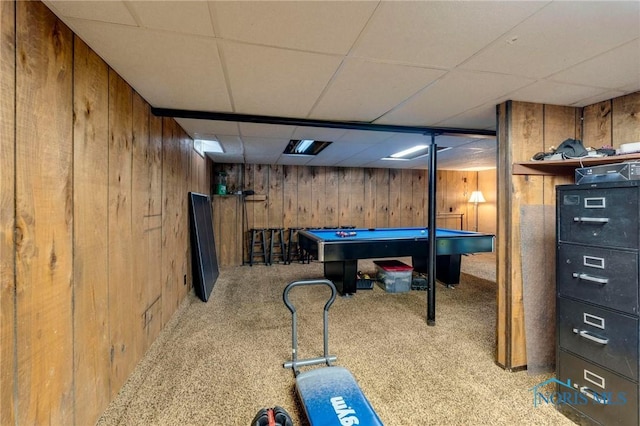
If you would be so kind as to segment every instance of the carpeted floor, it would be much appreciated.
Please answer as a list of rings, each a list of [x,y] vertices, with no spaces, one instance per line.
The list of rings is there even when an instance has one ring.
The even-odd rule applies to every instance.
[[[437,284],[437,326],[427,327],[425,292],[416,291],[400,294],[388,294],[379,287],[359,292],[352,298],[338,297],[330,312],[330,351],[338,357],[337,363],[351,370],[385,425],[551,425],[574,424],[548,405],[534,407],[532,388],[552,376],[506,372],[494,363],[496,295],[494,258],[464,257],[461,282],[454,290]],[[208,304],[192,295],[188,297],[98,422],[100,426],[117,425],[248,425],[259,408],[280,405],[290,412],[297,425],[304,425],[295,397],[293,373],[281,365],[290,356],[291,332],[290,314],[282,302],[282,290],[289,281],[322,277],[322,263],[223,268]],[[297,288],[290,296],[299,313],[299,341],[301,358],[321,354],[322,308],[329,291],[323,288]],[[362,261],[358,269],[373,273],[375,269],[371,261]]]

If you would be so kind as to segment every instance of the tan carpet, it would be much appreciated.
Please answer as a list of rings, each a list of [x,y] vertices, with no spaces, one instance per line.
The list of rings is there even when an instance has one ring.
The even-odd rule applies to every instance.
[[[330,312],[330,349],[338,358],[337,364],[350,370],[386,425],[551,425],[574,424],[548,406],[534,407],[531,388],[552,376],[507,372],[494,364],[496,299],[495,283],[467,274],[480,259],[469,261],[464,257],[461,284],[454,290],[437,284],[437,326],[426,326],[425,292],[417,291],[401,294],[387,294],[380,288],[359,292],[352,298],[338,298]],[[280,405],[289,411],[297,425],[303,425],[294,392],[293,373],[281,365],[290,356],[291,336],[290,314],[282,302],[282,289],[291,280],[322,277],[322,264],[284,265],[223,268],[209,302],[203,303],[193,295],[189,296],[99,421],[98,425],[248,425],[259,408]],[[299,311],[299,342],[302,358],[321,354],[321,312],[328,291],[322,288],[299,288],[293,290],[292,299]],[[370,260],[359,263],[359,269],[373,273],[374,267]],[[491,266],[485,266],[486,273],[491,273]]]

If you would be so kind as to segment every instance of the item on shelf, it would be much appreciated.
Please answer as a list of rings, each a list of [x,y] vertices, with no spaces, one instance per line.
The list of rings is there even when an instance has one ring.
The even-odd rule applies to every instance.
[[[575,171],[575,184],[588,184],[598,182],[616,182],[634,180],[640,180],[640,162],[620,162],[622,163],[607,164],[588,167],[578,168]]]
[[[589,151],[584,146],[581,140],[575,139],[565,139],[557,148],[551,147],[549,152],[537,152],[531,159],[535,161],[548,160],[557,160],[570,159],[583,158],[591,155]],[[596,152],[592,151],[597,155],[592,156],[598,156]]]
[[[635,153],[640,152],[640,141],[636,142],[621,144],[620,148],[618,148],[617,153],[619,155]]]

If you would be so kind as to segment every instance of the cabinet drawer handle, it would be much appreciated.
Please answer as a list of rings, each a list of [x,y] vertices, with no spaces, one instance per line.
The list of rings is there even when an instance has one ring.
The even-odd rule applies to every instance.
[[[581,217],[574,217],[573,220],[574,222],[583,223],[594,223],[598,224],[603,223],[607,223],[609,222],[609,218],[601,218]]]
[[[601,404],[605,403],[606,402],[606,398],[599,397],[597,393],[591,389],[586,386],[581,386],[579,390],[581,394],[582,394],[591,399],[595,402]]]
[[[575,272],[571,275],[575,278],[576,278],[587,281],[594,282],[600,284],[607,284],[609,279],[605,278],[594,277],[590,275],[582,273],[577,273]]]
[[[575,328],[574,327],[573,331],[575,334],[579,334],[579,336],[597,343],[604,345],[608,344],[608,338],[600,338],[593,335],[587,331],[585,330],[579,330]]]

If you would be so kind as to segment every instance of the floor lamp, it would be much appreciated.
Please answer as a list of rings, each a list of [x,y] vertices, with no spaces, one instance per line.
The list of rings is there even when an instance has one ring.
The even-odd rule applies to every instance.
[[[481,191],[473,191],[469,200],[470,203],[474,203],[475,207],[475,230],[477,233],[478,229],[478,204],[486,202],[486,201]]]

